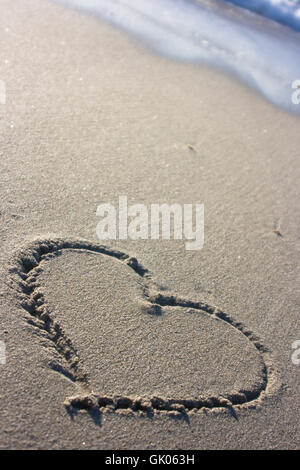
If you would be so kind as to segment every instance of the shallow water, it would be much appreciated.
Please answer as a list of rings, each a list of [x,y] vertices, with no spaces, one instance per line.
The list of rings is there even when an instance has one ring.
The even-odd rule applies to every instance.
[[[195,1],[190,0],[123,0],[54,0],[68,6],[89,12],[137,37],[153,49],[174,59],[198,63],[204,63],[219,67],[232,73],[248,85],[257,90],[274,104],[300,115],[300,89],[296,89],[300,82],[300,33],[248,10],[236,7],[232,3],[212,0]],[[282,2],[276,0],[278,9]],[[261,3],[271,3],[271,0],[265,0]],[[246,3],[241,0],[238,3]]]
[[[256,12],[267,17],[286,25],[297,31],[300,31],[300,0],[224,0],[226,1],[248,9]]]

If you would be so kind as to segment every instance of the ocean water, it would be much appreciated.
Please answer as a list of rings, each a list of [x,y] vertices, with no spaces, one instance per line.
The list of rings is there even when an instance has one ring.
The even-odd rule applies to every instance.
[[[154,50],[175,60],[209,64],[233,74],[249,86],[258,91],[272,103],[300,116],[300,32],[296,31],[300,9],[299,0],[153,0],[54,0],[67,6],[91,13],[134,36]],[[258,9],[259,4],[260,14],[236,6],[234,3]],[[269,17],[275,15],[280,22],[276,22],[262,15],[264,13]]]
[[[256,12],[262,15],[272,19],[290,27],[291,28],[300,31],[300,0],[224,0],[229,2]]]

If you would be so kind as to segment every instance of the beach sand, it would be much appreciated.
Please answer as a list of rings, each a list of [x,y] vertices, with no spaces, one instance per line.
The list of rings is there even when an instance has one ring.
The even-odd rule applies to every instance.
[[[0,364],[0,448],[53,449],[240,449],[299,448],[299,365],[292,363],[292,343],[299,339],[299,118],[279,109],[229,75],[203,66],[179,63],[157,55],[132,38],[92,16],[67,9],[45,0],[13,1],[1,0],[1,36],[0,79],[6,83],[6,104],[0,104],[1,251],[0,256],[0,340],[6,344],[6,364]],[[205,204],[205,242],[202,251],[187,251],[183,240],[108,240],[103,248],[98,248],[96,207],[105,201],[117,206],[119,195],[127,195],[129,203]]]

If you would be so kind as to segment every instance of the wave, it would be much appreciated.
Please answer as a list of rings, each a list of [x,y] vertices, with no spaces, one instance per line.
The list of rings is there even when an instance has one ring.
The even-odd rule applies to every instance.
[[[153,49],[174,59],[196,63],[204,63],[219,67],[234,74],[251,87],[257,90],[273,103],[299,115],[300,105],[292,103],[292,95],[299,92],[292,89],[300,78],[300,51],[299,34],[283,26],[255,14],[233,6],[225,2],[217,2],[213,0],[195,1],[189,0],[122,0],[54,0],[68,6],[89,12],[137,37]]]
[[[288,26],[296,31],[300,31],[300,0],[223,0],[256,12],[271,19]]]

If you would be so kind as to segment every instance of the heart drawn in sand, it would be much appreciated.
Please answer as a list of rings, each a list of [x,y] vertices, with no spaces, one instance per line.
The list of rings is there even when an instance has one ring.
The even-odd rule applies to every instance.
[[[25,248],[15,258],[10,273],[21,290],[22,305],[28,312],[27,317],[33,328],[45,329],[49,338],[53,342],[61,360],[51,362],[51,367],[74,382],[75,390],[74,397],[66,398],[66,407],[77,409],[110,409],[116,411],[123,409],[154,413],[161,412],[176,413],[205,408],[218,408],[252,404],[266,396],[274,379],[274,372],[267,349],[243,326],[220,310],[205,303],[186,300],[173,295],[167,295],[157,288],[148,271],[135,259],[125,254],[88,241],[72,239],[37,240]]]

